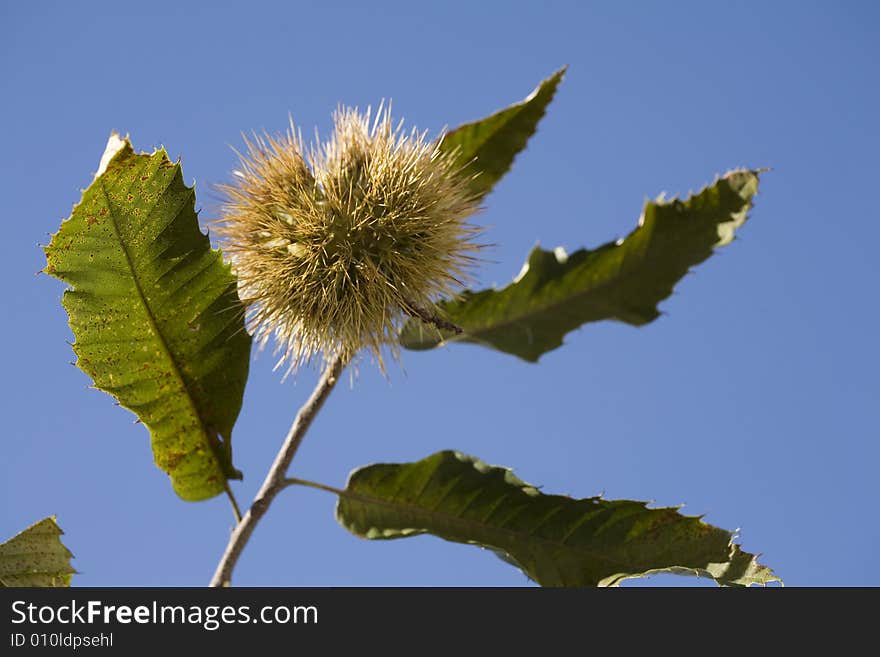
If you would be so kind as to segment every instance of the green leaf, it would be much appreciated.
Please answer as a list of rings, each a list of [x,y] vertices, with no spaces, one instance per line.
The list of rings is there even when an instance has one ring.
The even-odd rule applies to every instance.
[[[535,247],[519,276],[502,290],[465,291],[458,299],[440,302],[439,313],[464,330],[459,336],[413,319],[409,320],[401,330],[400,341],[404,347],[416,350],[430,349],[450,340],[477,343],[534,362],[543,354],[562,345],[564,335],[586,323],[611,319],[637,326],[649,323],[660,315],[656,305],[670,295],[675,285],[692,267],[706,260],[715,248],[733,241],[735,231],[745,222],[753,197],[757,192],[759,171],[738,170],[731,172],[684,201],[679,200],[647,202],[638,225],[625,239],[603,245],[594,250],[583,249],[567,256],[562,249],[547,251]]]
[[[510,168],[516,155],[525,148],[527,141],[533,135],[567,69],[562,68],[540,84],[526,99],[480,120],[462,125],[446,134],[440,144],[440,150],[446,152],[456,150],[456,161],[463,169],[464,174],[472,177],[471,186],[473,193],[480,198],[488,194],[494,186]]]
[[[170,476],[175,492],[185,500],[204,500],[225,491],[228,479],[242,478],[231,463],[231,432],[241,406],[248,369],[251,339],[244,327],[244,314],[231,271],[200,230],[194,206],[194,189],[184,185],[179,163],[170,162],[164,150],[136,155],[128,141],[112,136],[101,165],[107,164],[46,248],[47,272],[72,286],[62,296],[76,342],[77,365],[93,379],[96,387],[114,396],[121,405],[133,411],[149,430],[156,464]]]
[[[598,497],[580,499],[544,493],[518,479],[509,469],[487,465],[476,458],[452,451],[443,451],[417,462],[401,464],[376,464],[354,470],[337,504],[337,520],[352,533],[368,539],[393,539],[428,533],[450,541],[473,544],[493,550],[543,586],[606,586],[618,584],[624,579],[662,572],[710,576],[720,584],[744,586],[780,581],[767,567],[757,564],[755,556],[741,551],[731,532],[704,523],[699,517],[682,516],[676,508],[648,508],[646,502],[605,500]]]
[[[72,554],[61,542],[59,537],[64,533],[58,526],[54,517],[47,517],[24,530],[12,538],[0,545],[0,586],[9,587],[66,587],[70,585],[71,577],[77,572],[70,565]]]

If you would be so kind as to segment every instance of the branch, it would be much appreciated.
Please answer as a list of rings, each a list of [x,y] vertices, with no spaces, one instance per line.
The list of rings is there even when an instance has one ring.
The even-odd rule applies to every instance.
[[[212,587],[229,586],[235,565],[257,524],[266,512],[277,494],[286,487],[286,472],[308,428],[330,394],[347,362],[345,358],[337,357],[326,369],[310,397],[299,411],[260,489],[251,506],[232,532],[229,542],[210,583]]]

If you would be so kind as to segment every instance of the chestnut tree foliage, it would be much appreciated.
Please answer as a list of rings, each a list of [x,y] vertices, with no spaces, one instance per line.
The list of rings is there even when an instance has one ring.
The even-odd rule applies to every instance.
[[[197,218],[194,189],[184,184],[180,163],[171,162],[164,150],[139,154],[128,140],[113,135],[97,176],[47,246],[45,272],[68,284],[62,300],[74,335],[77,365],[103,390],[136,415],[148,430],[156,465],[168,474],[172,489],[182,500],[197,501],[228,494],[238,522],[212,584],[229,584],[236,561],[275,495],[289,485],[312,486],[337,496],[336,517],[343,528],[367,540],[389,540],[424,534],[487,548],[542,586],[613,586],[625,579],[664,572],[712,577],[719,585],[742,586],[779,581],[772,571],[738,546],[733,533],[671,508],[650,508],[645,502],[557,496],[517,478],[512,471],[459,452],[443,451],[410,463],[377,463],[357,468],[341,486],[292,478],[286,472],[305,431],[353,354],[324,349],[322,381],[296,420],[253,506],[241,514],[229,483],[242,477],[234,462],[234,429],[241,407],[252,345],[254,300],[246,297],[235,258],[212,247]],[[302,264],[321,300],[293,298],[304,291],[273,288],[272,294],[296,309],[348,302],[349,286],[372,305],[386,299],[398,307],[356,307],[345,317],[382,317],[384,323],[365,342],[396,354],[400,349],[423,350],[466,341],[532,362],[563,345],[565,334],[589,322],[615,320],[642,327],[659,317],[658,306],[687,272],[729,243],[746,222],[762,171],[732,170],[688,198],[648,201],[630,233],[624,239],[572,252],[534,248],[517,278],[504,288],[449,291],[445,282],[428,302],[427,291],[410,300],[402,249],[418,264],[421,230],[403,208],[386,218],[365,204],[375,158],[369,146],[378,133],[354,127],[321,155],[320,166],[347,177],[360,208],[369,207],[371,215],[357,224],[375,226],[376,246],[359,232],[357,245],[338,243],[355,230],[324,207],[332,201],[327,174],[315,169],[316,156],[294,139],[274,145],[291,149],[280,163],[271,159],[272,141],[252,144],[251,156],[266,159],[243,171],[254,183],[235,198],[247,213],[249,236],[265,214],[296,230],[298,207],[280,207],[289,171],[297,169],[314,229],[328,216],[329,238],[316,242],[315,261]],[[458,193],[458,208],[484,202],[535,132],[564,75],[564,68],[542,82],[527,98],[485,118],[453,129],[432,142],[408,142],[395,131],[380,134],[391,166],[411,167],[422,178],[460,176],[437,187]],[[74,572],[54,518],[46,518],[0,545],[0,585],[66,586]],[[328,307],[325,341],[314,315],[282,327],[264,326],[256,334],[282,333],[295,343],[298,330],[318,331],[316,344],[329,344],[349,330]],[[278,248],[283,275],[298,275],[288,263],[305,255],[308,245],[272,238],[258,248]],[[351,257],[340,270],[332,254],[357,247],[376,257],[367,268]],[[384,297],[364,287],[394,267],[395,292]],[[394,188],[395,198],[416,198],[422,207],[445,208],[441,201],[425,200],[407,188]],[[408,238],[379,230],[384,225],[416,227]],[[419,168],[423,156],[443,163],[443,169]],[[405,179],[382,169],[392,186]],[[272,187],[264,195],[259,182],[272,177]],[[449,263],[467,258],[452,253]]]

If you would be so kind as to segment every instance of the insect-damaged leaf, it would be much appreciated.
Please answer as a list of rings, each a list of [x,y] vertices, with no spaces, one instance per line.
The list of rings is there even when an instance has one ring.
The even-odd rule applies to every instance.
[[[170,475],[175,492],[185,500],[203,500],[223,492],[229,479],[242,477],[231,464],[231,432],[241,406],[247,374],[251,339],[244,328],[244,314],[236,290],[236,280],[200,229],[194,207],[194,189],[184,185],[179,163],[171,163],[163,149],[150,154],[135,154],[129,142],[113,135],[102,163],[102,170],[46,248],[46,272],[71,285],[62,298],[74,334],[77,365],[93,379],[96,387],[113,395],[121,405],[133,411],[150,431],[155,462]]]

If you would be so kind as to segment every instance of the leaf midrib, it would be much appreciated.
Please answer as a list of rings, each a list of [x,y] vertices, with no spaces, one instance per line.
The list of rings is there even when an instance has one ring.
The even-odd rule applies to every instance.
[[[123,239],[117,223],[116,215],[117,211],[107,191],[102,177],[100,181],[100,189],[107,205],[110,210],[110,221],[115,235],[124,255],[139,298],[145,310],[151,328],[163,352],[170,364],[175,377],[178,381],[191,412],[198,419],[200,438],[214,460],[217,470],[225,477],[223,470],[211,445],[207,435],[206,427],[184,378],[179,364],[160,329],[154,313],[141,285],[137,271],[127,245]],[[148,213],[148,217],[152,215],[155,204]],[[172,222],[177,220],[176,215]]]

